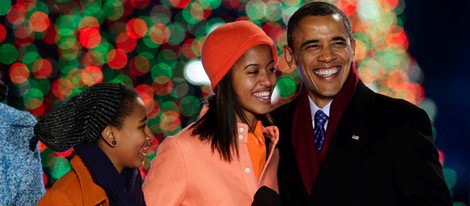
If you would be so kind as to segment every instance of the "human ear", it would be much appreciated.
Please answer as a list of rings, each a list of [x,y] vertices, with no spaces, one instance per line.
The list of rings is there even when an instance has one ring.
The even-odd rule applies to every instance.
[[[294,54],[292,50],[289,46],[285,45],[283,48],[284,57],[286,62],[290,69],[297,69],[296,61],[295,58]]]
[[[356,48],[356,41],[354,37],[351,41],[351,45],[353,60],[355,58]]]
[[[114,148],[115,147],[117,143],[113,133],[113,128],[111,126],[107,126],[102,132],[101,134],[102,138],[109,146]]]

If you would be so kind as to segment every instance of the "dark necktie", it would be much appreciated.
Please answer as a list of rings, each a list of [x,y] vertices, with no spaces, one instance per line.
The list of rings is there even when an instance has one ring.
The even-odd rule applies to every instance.
[[[327,120],[328,120],[328,116],[321,110],[318,110],[315,114],[314,116],[315,122],[314,134],[315,138],[315,143],[317,152],[320,151],[321,151],[325,136],[326,132],[324,128],[324,126]]]

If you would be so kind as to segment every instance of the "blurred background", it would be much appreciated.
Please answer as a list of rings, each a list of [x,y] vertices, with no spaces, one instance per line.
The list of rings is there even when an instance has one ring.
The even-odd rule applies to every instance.
[[[141,170],[143,176],[147,173],[159,142],[167,136],[175,134],[197,118],[201,105],[201,100],[211,93],[208,79],[203,70],[200,58],[201,47],[208,33],[222,23],[240,20],[249,20],[259,25],[276,43],[281,56],[278,68],[283,74],[279,76],[272,102],[277,106],[289,101],[298,91],[300,80],[297,72],[288,68],[282,58],[282,48],[286,43],[286,23],[295,10],[308,1],[298,0],[161,0],[0,0],[0,68],[2,80],[8,85],[10,90],[8,98],[4,103],[29,112],[39,118],[68,99],[94,84],[101,82],[118,82],[135,87],[141,95],[149,110],[149,125],[156,137],[148,153],[145,165]],[[386,95],[407,100],[423,108],[433,121],[435,141],[444,169],[444,174],[456,206],[469,205],[470,147],[469,89],[470,83],[470,1],[460,0],[344,0],[330,0],[350,17],[357,42],[356,59],[361,79],[373,90]],[[40,142],[40,147],[46,187],[50,186],[70,169],[69,159],[74,150],[60,153],[53,152]]]

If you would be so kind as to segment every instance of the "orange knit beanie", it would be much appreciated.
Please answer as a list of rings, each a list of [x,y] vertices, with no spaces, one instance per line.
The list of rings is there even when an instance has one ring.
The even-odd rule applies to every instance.
[[[208,35],[202,47],[201,58],[203,66],[211,82],[212,91],[215,91],[216,86],[229,71],[235,63],[246,51],[255,46],[263,44],[270,46],[273,58],[276,66],[278,58],[277,50],[272,40],[266,35],[264,31],[255,24],[248,21],[235,21],[237,22],[227,23],[218,27]]]

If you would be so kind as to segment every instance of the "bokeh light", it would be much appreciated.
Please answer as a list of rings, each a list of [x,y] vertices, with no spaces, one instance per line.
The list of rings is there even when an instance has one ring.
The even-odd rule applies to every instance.
[[[270,36],[277,45],[280,55],[278,68],[281,72],[272,99],[276,106],[291,100],[298,93],[301,80],[295,68],[289,68],[283,58],[282,49],[287,42],[286,25],[290,17],[305,1],[297,0],[264,1],[260,0],[236,0],[232,1],[212,0],[167,0],[163,1],[139,0],[73,1],[66,0],[46,1],[42,0],[22,1],[0,0],[0,69],[18,94],[7,101],[13,105],[19,105],[39,118],[74,95],[99,82],[116,82],[135,87],[148,107],[149,115],[149,126],[157,138],[152,144],[142,174],[146,174],[158,144],[165,136],[175,134],[197,118],[201,105],[201,100],[212,93],[209,79],[204,71],[200,58],[203,42],[211,31],[224,23],[242,19],[255,22]],[[403,0],[330,0],[351,18],[356,40],[356,53],[355,59],[361,79],[374,90],[393,97],[401,98],[418,105],[426,111],[432,122],[437,117],[437,107],[433,100],[426,96],[422,86],[423,74],[416,60],[408,54],[409,40],[403,27],[404,19],[401,14],[406,7]],[[47,187],[71,169],[68,160],[72,152],[56,154],[40,143]],[[454,185],[457,177],[452,169],[446,167],[445,174],[450,188]],[[445,156],[441,151],[441,158],[444,163]]]

